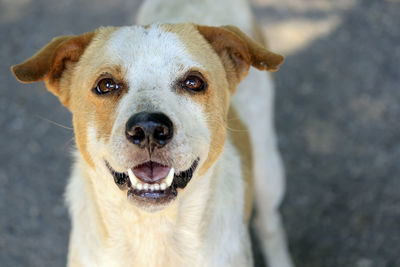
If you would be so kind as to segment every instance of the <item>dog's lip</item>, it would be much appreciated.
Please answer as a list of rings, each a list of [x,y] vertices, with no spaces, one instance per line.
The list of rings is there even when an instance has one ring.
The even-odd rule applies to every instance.
[[[105,160],[105,164],[111,173],[117,186],[123,191],[128,190],[127,194],[128,198],[143,202],[158,203],[166,203],[174,199],[177,195],[177,188],[184,189],[191,179],[198,165],[200,159],[198,158],[193,161],[191,166],[186,170],[176,173],[174,173],[173,178],[171,185],[165,188],[161,188],[159,187],[155,190],[143,190],[136,185],[138,184],[133,184],[129,177],[128,171],[126,172],[118,172],[113,169],[107,160]],[[170,169],[168,170],[174,169],[172,168],[161,164],[159,165],[163,166]],[[136,167],[141,165],[139,163]],[[135,168],[134,166],[130,171]]]
[[[177,195],[177,188],[174,186],[170,186],[164,190],[154,191],[144,191],[136,189],[137,188],[130,187],[127,193],[128,200],[129,199],[130,199],[140,203],[149,204],[164,204],[169,202],[173,200]]]

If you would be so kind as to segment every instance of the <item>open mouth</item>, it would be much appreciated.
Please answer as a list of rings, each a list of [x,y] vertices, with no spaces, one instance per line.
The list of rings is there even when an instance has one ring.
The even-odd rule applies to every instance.
[[[127,193],[128,198],[144,204],[164,204],[169,202],[177,196],[177,188],[185,188],[188,183],[191,179],[200,159],[198,157],[192,164],[190,168],[184,171],[176,173],[173,167],[167,166],[156,162],[150,161],[144,163],[128,169],[126,172],[116,172],[106,160],[105,163],[113,176],[116,184],[122,190],[128,190]]]

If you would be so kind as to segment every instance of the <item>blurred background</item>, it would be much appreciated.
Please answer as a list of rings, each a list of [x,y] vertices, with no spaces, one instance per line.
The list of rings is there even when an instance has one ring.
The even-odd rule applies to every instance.
[[[286,60],[280,71],[276,73],[276,122],[279,138],[279,146],[285,163],[287,176],[287,193],[282,209],[292,255],[298,267],[400,267],[400,261],[400,59],[400,0],[253,0],[255,16],[261,22],[273,49],[286,55]],[[45,89],[43,84],[21,85],[12,76],[9,67],[28,58],[55,36],[89,31],[101,25],[125,25],[134,23],[136,11],[141,1],[118,0],[105,1],[0,0],[0,120],[0,266],[65,266],[70,223],[62,197],[71,165],[71,151],[74,144],[70,113]]]

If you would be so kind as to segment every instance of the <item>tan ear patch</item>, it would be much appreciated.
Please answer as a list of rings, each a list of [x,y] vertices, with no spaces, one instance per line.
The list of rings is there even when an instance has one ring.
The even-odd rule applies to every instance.
[[[245,42],[248,48],[251,59],[251,65],[256,68],[260,70],[277,71],[284,60],[283,56],[270,51],[250,38],[238,28],[234,26],[229,25],[221,27],[229,31],[230,31],[240,38],[244,42]]]
[[[51,83],[57,83],[63,72],[66,66],[66,62],[77,62],[85,50],[87,46],[91,41],[94,34],[92,31],[91,33],[87,33],[80,36],[70,38],[61,44],[55,52],[50,69],[48,75],[48,79],[49,77]]]
[[[71,36],[63,36],[55,38],[49,43],[35,54],[35,55],[28,59],[23,63],[12,66],[11,70],[16,77],[19,82],[28,83],[40,81],[44,79],[46,74],[49,72],[51,64],[53,60],[55,52],[59,46],[67,40],[73,37]]]
[[[63,36],[54,38],[52,41],[30,58],[23,63],[12,66],[11,70],[19,81],[25,83],[30,83],[45,80],[48,90],[60,98],[60,101],[66,106],[68,102],[68,99],[66,90],[62,90],[59,85],[60,79],[68,63],[77,62],[92,39],[94,35],[94,32],[90,32],[79,36]]]
[[[284,59],[282,55],[277,54],[270,51],[254,41],[239,29],[234,26],[226,26],[218,27],[202,26],[198,25],[197,29],[211,45],[222,60],[228,73],[233,69],[236,73],[237,83],[241,81],[246,76],[250,66],[256,67],[257,69],[262,70],[274,71],[278,70]]]
[[[197,26],[199,31],[211,45],[215,51],[220,57],[228,73],[232,67],[238,78],[238,82],[245,77],[250,66],[251,60],[248,49],[245,43],[233,33],[229,31],[223,29],[219,27]],[[231,61],[233,61],[233,67]]]

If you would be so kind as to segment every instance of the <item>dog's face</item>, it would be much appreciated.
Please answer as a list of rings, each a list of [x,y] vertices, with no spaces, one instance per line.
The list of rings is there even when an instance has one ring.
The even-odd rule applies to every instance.
[[[257,45],[235,27],[209,27],[190,24],[166,24],[162,25],[138,26],[116,28],[108,27],[80,36],[58,37],[26,62],[12,68],[18,79],[24,82],[31,82],[44,79],[49,90],[56,94],[72,113],[77,145],[87,163],[93,168],[105,172],[99,179],[114,179],[115,183],[128,198],[139,207],[149,210],[157,210],[172,202],[184,189],[191,179],[199,179],[215,162],[224,146],[230,97],[237,85],[246,75],[250,65],[263,69],[275,70],[283,60],[281,56],[270,52]]]

